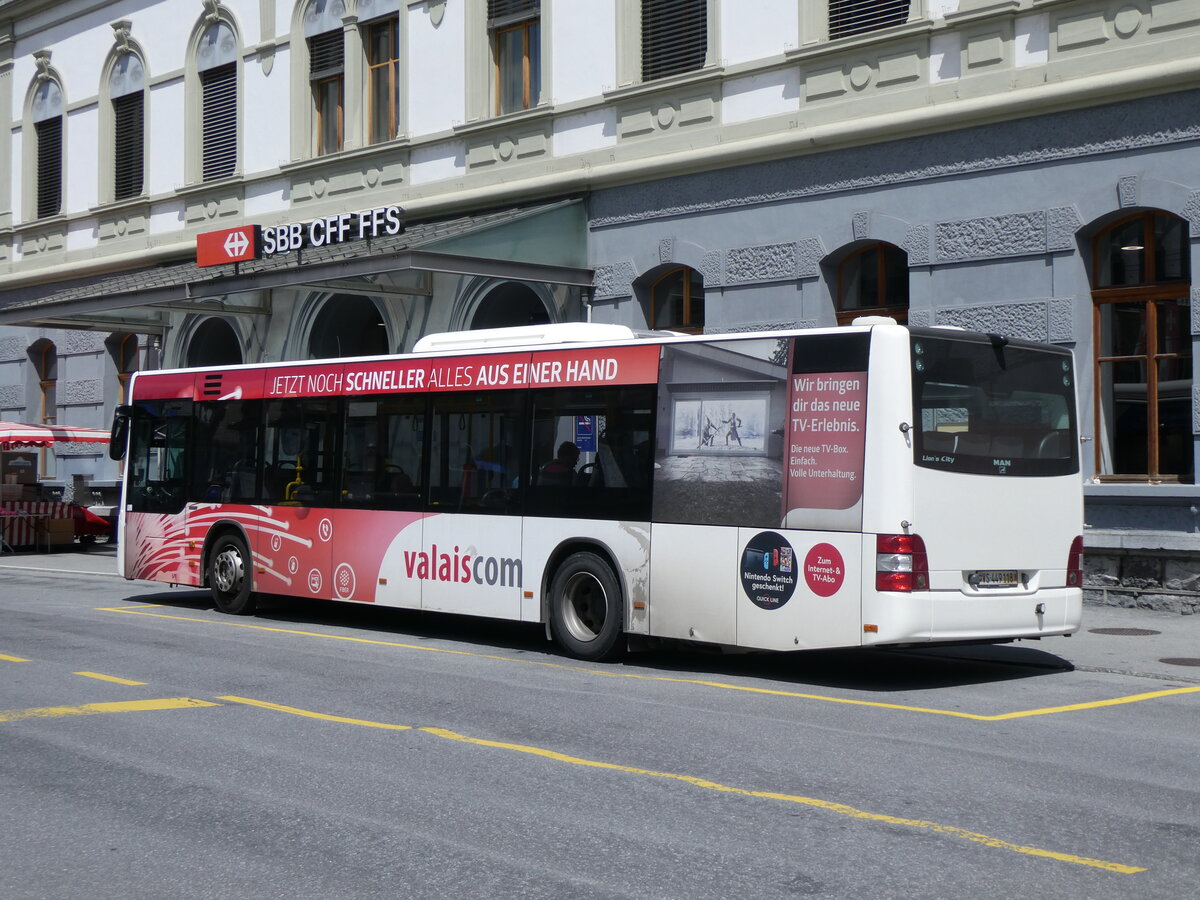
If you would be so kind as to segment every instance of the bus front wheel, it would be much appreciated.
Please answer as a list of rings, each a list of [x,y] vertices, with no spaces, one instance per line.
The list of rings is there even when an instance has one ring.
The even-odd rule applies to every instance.
[[[550,585],[549,619],[552,637],[566,652],[577,658],[595,661],[614,658],[619,653],[623,627],[623,602],[620,586],[610,566],[594,553],[583,551],[570,555],[557,570]]]
[[[209,559],[208,578],[215,604],[221,611],[239,616],[253,613],[256,603],[251,590],[251,558],[245,541],[237,534],[226,534],[217,539]]]

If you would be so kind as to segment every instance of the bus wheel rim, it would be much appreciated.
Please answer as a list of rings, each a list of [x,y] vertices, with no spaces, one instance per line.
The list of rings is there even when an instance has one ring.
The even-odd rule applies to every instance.
[[[572,637],[581,642],[590,642],[598,637],[606,621],[608,609],[608,599],[603,586],[593,574],[580,572],[571,576],[564,587],[560,604],[564,626]]]
[[[216,586],[222,593],[233,593],[238,589],[244,577],[244,563],[240,553],[230,546],[221,552],[214,561],[213,579]]]

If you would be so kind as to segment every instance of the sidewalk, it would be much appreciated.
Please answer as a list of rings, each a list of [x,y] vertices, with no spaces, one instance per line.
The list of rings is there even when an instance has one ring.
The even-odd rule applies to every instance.
[[[1032,665],[1054,665],[1057,659],[1065,660],[1079,670],[1106,672],[1144,676],[1181,685],[1200,684],[1200,615],[1182,615],[1175,613],[1086,605],[1082,629],[1070,638],[1053,637],[1040,641],[1019,641],[1005,645],[962,646],[942,647],[929,645],[928,652],[957,657],[1013,661],[1012,648],[1022,648],[1020,658]],[[0,555],[0,585],[5,570],[71,574],[93,574],[117,578],[117,545],[100,543],[91,545],[76,545],[69,550],[50,553],[17,553]],[[1147,685],[1147,690],[1159,689],[1159,685]]]

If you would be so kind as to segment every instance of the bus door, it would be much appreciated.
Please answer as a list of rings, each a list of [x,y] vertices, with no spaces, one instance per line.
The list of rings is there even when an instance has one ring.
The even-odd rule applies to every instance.
[[[230,370],[198,374],[193,385],[192,428],[189,453],[189,483],[185,525],[189,546],[198,554],[214,524],[233,522],[240,526],[247,539],[252,557],[260,554],[260,511],[256,505],[259,495],[262,400],[254,399],[262,395],[263,372],[251,370]]]
[[[261,590],[299,596],[330,598],[336,596],[332,583],[334,549],[339,540],[335,523],[335,510],[338,500],[338,438],[341,426],[337,399],[300,397],[264,401],[264,437],[263,496],[270,511],[264,510],[257,549],[258,565],[256,580]]]
[[[423,521],[423,539],[415,560],[414,576],[422,582],[422,608],[519,620],[526,575],[522,561],[522,523],[519,503],[525,415],[523,393],[508,391],[479,392],[471,394],[434,394],[429,445],[428,515]]]

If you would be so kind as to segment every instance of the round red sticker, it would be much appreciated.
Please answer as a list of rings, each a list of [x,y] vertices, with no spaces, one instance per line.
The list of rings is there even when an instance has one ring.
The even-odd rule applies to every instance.
[[[843,583],[845,573],[843,560],[838,550],[832,544],[822,543],[814,546],[808,553],[804,562],[804,577],[811,591],[818,596],[827,597],[837,592]]]

